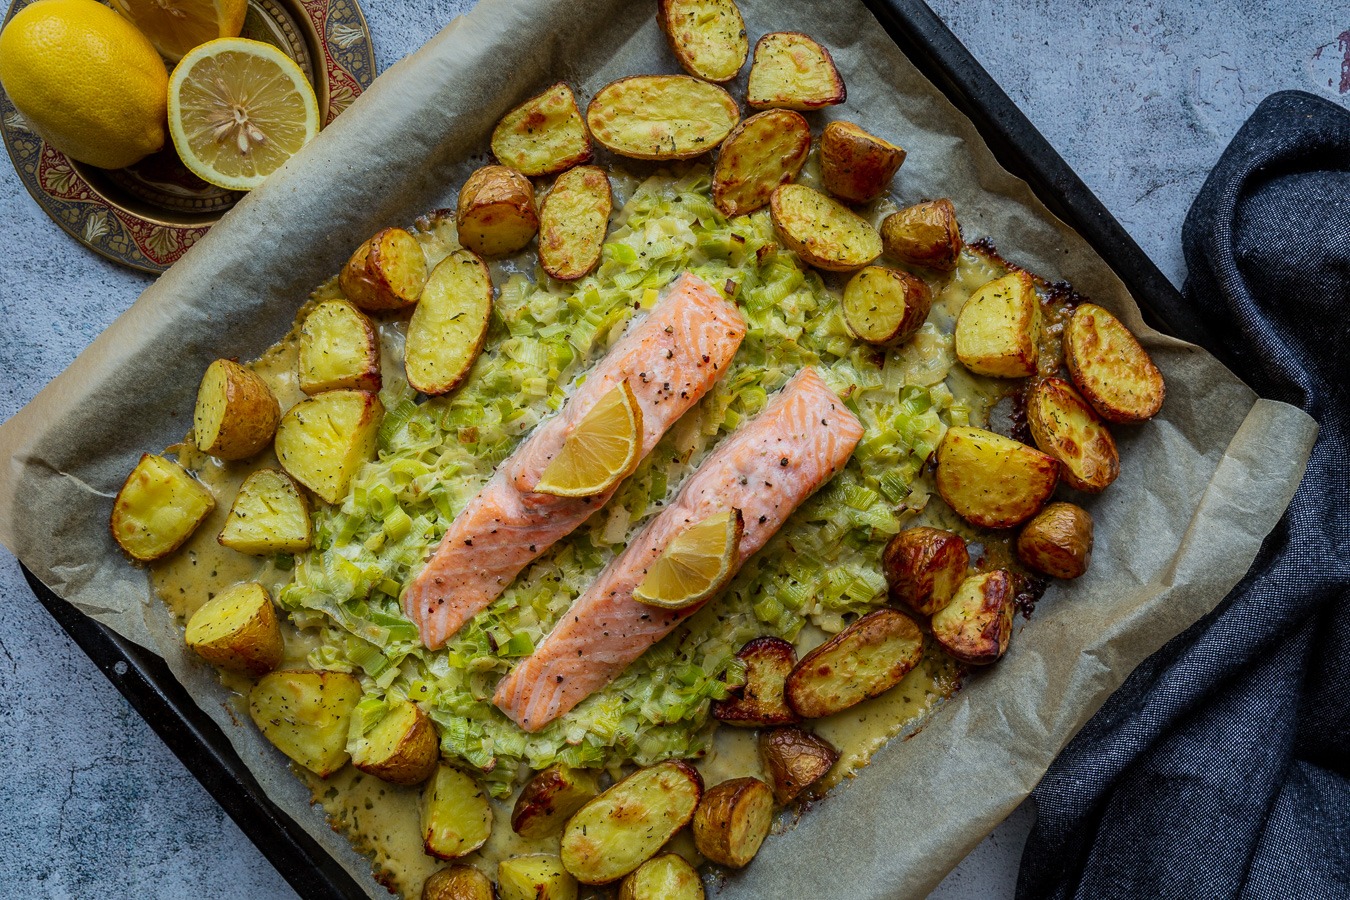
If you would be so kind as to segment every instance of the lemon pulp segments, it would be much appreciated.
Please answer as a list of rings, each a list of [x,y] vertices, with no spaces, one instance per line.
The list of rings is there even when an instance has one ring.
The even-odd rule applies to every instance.
[[[743,534],[743,519],[740,510],[732,509],[711,515],[679,533],[649,568],[645,577],[634,593],[635,599],[647,604],[670,609],[683,609],[698,603],[720,590],[730,578],[738,561],[740,540]]]
[[[607,392],[585,415],[564,441],[562,448],[545,469],[535,488],[535,492],[567,497],[582,497],[600,494],[612,487],[632,472],[641,457],[642,411],[626,381]]]
[[[247,9],[247,0],[112,0],[113,7],[138,28],[168,60],[175,62],[193,48],[214,39],[238,36],[242,29]]]

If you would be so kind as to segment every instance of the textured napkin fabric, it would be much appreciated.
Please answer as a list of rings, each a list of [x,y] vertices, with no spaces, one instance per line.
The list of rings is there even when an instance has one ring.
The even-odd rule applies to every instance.
[[[1269,898],[1350,899],[1350,111],[1311,95],[1288,91],[1268,97],[1241,129],[1204,185],[1185,222],[1183,238],[1189,273],[1184,297],[1208,332],[1208,347],[1261,395],[1301,407],[1319,422],[1321,431],[1300,489],[1247,575],[1218,609],[1144,662],[1069,745],[1034,792],[1039,816],[1023,855],[1017,898]]]

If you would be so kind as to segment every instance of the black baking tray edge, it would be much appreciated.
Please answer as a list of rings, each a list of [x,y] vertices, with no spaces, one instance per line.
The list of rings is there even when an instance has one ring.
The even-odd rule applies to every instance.
[[[863,0],[901,50],[974,124],[1002,165],[1026,181],[1044,205],[1086,239],[1124,282],[1152,324],[1161,330],[1203,344],[1203,332],[1186,308],[1178,291],[949,29],[922,0]],[[340,865],[267,797],[216,724],[197,706],[160,657],[140,647],[75,609],[45,586],[25,566],[24,575],[41,603],[300,895],[306,898],[365,898],[365,892]]]

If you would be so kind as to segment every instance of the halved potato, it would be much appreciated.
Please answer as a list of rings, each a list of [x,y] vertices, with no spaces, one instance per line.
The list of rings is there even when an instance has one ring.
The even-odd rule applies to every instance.
[[[735,78],[747,58],[749,47],[743,18],[734,0],[658,0],[657,21],[681,67],[691,75],[711,82],[722,83]]]
[[[971,523],[990,528],[1005,528],[1019,524],[1034,515],[1051,495],[1057,482],[1060,466],[1054,458],[1020,442],[985,430],[966,426],[949,428],[936,450],[937,464],[935,478],[939,493],[952,509]]]
[[[747,85],[747,104],[754,108],[778,107],[806,111],[843,103],[846,98],[846,87],[828,50],[809,36],[798,32],[767,33],[757,42]]]
[[[882,563],[892,597],[923,616],[931,615],[949,602],[966,574],[970,560],[966,541],[953,532],[919,525],[902,531],[890,540],[883,553]]]
[[[115,497],[110,522],[111,533],[118,545],[131,559],[141,562],[152,562],[169,555],[183,544],[214,508],[216,502],[211,492],[180,465],[163,457],[144,453]]]
[[[907,272],[879,266],[867,266],[852,277],[844,289],[842,300],[845,321],[850,331],[860,339],[877,346],[894,346],[904,342],[924,324],[932,305],[932,293],[924,281]]]
[[[817,718],[831,715],[884,692],[895,686],[922,659],[923,635],[918,626],[907,614],[884,607],[867,614],[803,657],[785,682],[785,696],[790,707],[804,718]]]
[[[1049,504],[1024,526],[1017,539],[1016,548],[1019,560],[1029,568],[1057,578],[1070,579],[1079,577],[1088,570],[1093,544],[1093,520],[1087,510],[1071,503],[1057,502]]]
[[[193,443],[203,452],[224,460],[241,460],[255,455],[266,447],[275,433],[280,416],[279,404],[266,382],[256,373],[233,360],[217,359],[209,365],[199,386],[193,418]]]
[[[1063,481],[1074,489],[1095,493],[1101,492],[1118,477],[1120,469],[1119,453],[1111,433],[1092,408],[1067,381],[1057,377],[1050,377],[1037,381],[1031,389],[1026,404],[1027,419],[1032,436],[1039,448],[1059,460]]]
[[[793,726],[788,726],[761,733],[759,740],[759,752],[776,798],[780,804],[790,803],[827,774],[839,757],[838,751],[827,741],[812,733]]]
[[[362,464],[374,457],[378,431],[385,411],[376,394],[362,391],[340,390],[326,392],[300,402],[286,414],[277,430],[275,448],[279,461],[288,474],[328,503],[339,503],[346,495],[351,479]]]
[[[957,357],[966,368],[978,374],[1001,377],[1025,377],[1036,373],[1039,352],[1040,306],[1032,277],[1024,271],[1015,271],[986,284],[974,292],[962,307],[955,324],[954,344]]]
[[[264,586],[256,582],[246,582],[226,589],[199,608],[186,622],[185,644],[209,663],[223,668],[257,677],[273,670],[281,663],[284,652],[283,639],[271,597]]]
[[[1110,312],[1095,304],[1085,303],[1076,308],[1065,330],[1064,337],[1065,360],[1072,380],[1084,397],[1103,418],[1112,422],[1131,424],[1145,421],[1159,412],[1165,397],[1165,386],[1162,375],[1133,334]]]
[[[399,698],[390,704],[385,714],[368,733],[358,734],[354,726],[349,737],[348,748],[354,767],[388,782],[403,785],[414,785],[426,780],[434,772],[439,756],[439,740],[434,726],[426,714],[415,703]]]
[[[764,636],[748,641],[736,655],[745,665],[745,684],[733,690],[728,698],[714,702],[712,709],[714,717],[727,724],[746,727],[758,727],[795,723],[801,719],[787,704],[783,694],[785,681],[797,662],[796,652],[792,644],[778,637]]]
[[[833,199],[805,185],[784,184],[773,191],[770,202],[772,220],[776,230],[786,245],[809,264],[828,271],[850,271],[863,267],[878,257],[882,253],[881,237],[869,223]]]
[[[455,859],[475,851],[486,843],[492,831],[493,812],[487,795],[476,778],[459,768],[441,763],[422,790],[421,823],[425,852],[440,859]]]
[[[703,856],[718,864],[738,868],[745,866],[753,859],[770,830],[772,824],[774,801],[773,790],[764,782],[754,777],[743,777],[723,782],[705,793],[694,816],[693,830],[696,847]]]
[[[252,472],[241,485],[217,539],[220,544],[236,551],[257,556],[268,556],[281,553],[298,553],[310,548],[312,541],[312,525],[308,501],[291,478],[279,470],[266,468]]]
[[[610,183],[605,171],[595,166],[581,166],[568,171],[559,177],[542,204],[540,212],[539,254],[542,267],[551,277],[561,280],[574,280],[588,273],[599,263],[612,207],[612,193]]]
[[[327,300],[318,304],[307,314],[300,331],[298,350],[298,378],[300,389],[309,395],[339,389],[378,391],[382,385],[378,336],[372,322],[356,307],[344,300]]]
[[[712,191],[715,205],[727,217],[753,212],[767,204],[773,191],[781,185],[793,180],[800,171],[809,153],[811,142],[810,126],[800,114],[790,110],[768,110],[747,118],[732,131],[720,147],[713,173]]]
[[[833,121],[825,127],[820,140],[820,159],[822,180],[827,191],[843,200],[853,203],[865,203],[875,199],[885,193],[906,156],[904,149],[866,131],[856,124],[845,121]]]
[[[514,253],[526,246],[538,231],[539,223],[532,183],[525,176],[505,166],[489,165],[476,170],[465,182],[458,195],[457,218],[458,238],[463,247],[482,256],[494,256]]]
[[[350,301],[363,310],[380,311],[402,308],[417,302],[427,274],[426,260],[420,244],[412,234],[401,228],[385,228],[358,247],[340,273],[339,286]]]
[[[498,867],[499,900],[575,900],[578,894],[577,880],[565,870],[559,857],[551,854],[533,854],[501,860]]]
[[[363,693],[359,681],[350,674],[332,671],[283,670],[264,675],[250,692],[249,703],[250,716],[266,738],[293,761],[323,778],[344,767],[349,757],[346,749],[350,717]]]
[[[951,272],[956,266],[964,244],[952,202],[947,198],[917,204],[892,214],[882,221],[881,234],[885,251],[900,262]]]
[[[433,873],[424,883],[420,900],[494,900],[493,885],[489,878],[476,868],[466,865],[453,865]]]
[[[997,661],[1006,650],[1011,636],[1015,591],[1011,574],[1005,570],[1000,569],[971,576],[961,583],[951,603],[932,616],[931,625],[934,638],[950,655],[963,662],[974,665],[986,665]]]
[[[618,155],[647,160],[671,160],[691,158],[712,150],[725,139],[739,120],[739,107],[725,90],[707,82],[683,75],[645,75],[622,78],[603,87],[588,104],[587,122],[596,141]]]
[[[565,869],[585,884],[605,884],[623,877],[657,853],[664,844],[693,817],[703,791],[703,782],[697,770],[687,763],[677,760],[665,762],[639,770],[616,784],[581,808],[567,824],[562,838],[561,856]]]
[[[422,298],[409,323],[405,347],[405,371],[409,384],[415,389],[427,395],[446,394],[459,385],[470,370],[485,342],[492,310],[493,289],[487,265],[471,251],[459,250],[442,260],[432,272]]]
[[[648,860],[625,878],[620,887],[619,900],[704,900],[705,893],[698,874],[691,865],[676,853],[666,853]]]
[[[592,770],[571,768],[560,764],[554,764],[535,775],[525,784],[515,803],[511,819],[511,827],[518,834],[528,839],[541,839],[560,832],[568,819],[600,793],[598,774]]]
[[[492,151],[498,162],[526,176],[534,177],[555,174],[589,161],[592,155],[591,141],[573,91],[566,83],[560,82],[509,111],[495,127],[491,139]]]

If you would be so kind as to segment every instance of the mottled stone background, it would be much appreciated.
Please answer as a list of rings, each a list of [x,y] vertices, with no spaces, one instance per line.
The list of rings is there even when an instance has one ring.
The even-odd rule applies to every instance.
[[[1188,204],[1231,136],[1261,99],[1277,89],[1300,88],[1350,104],[1350,8],[1341,0],[1197,0],[1193,3],[1143,0],[929,0],[940,15],[1176,284],[1186,276],[1178,236]],[[286,883],[31,597],[13,558],[0,549],[0,869],[0,896],[31,898],[294,897]],[[4,277],[0,279],[0,418],[8,418],[65,367],[92,338],[126,308],[150,281],[80,249],[39,211],[7,165],[0,164],[0,232]],[[1034,814],[1024,806],[961,864],[934,895],[945,899],[1011,897],[1020,848]],[[471,0],[365,0],[381,69],[403,56],[471,4]]]

